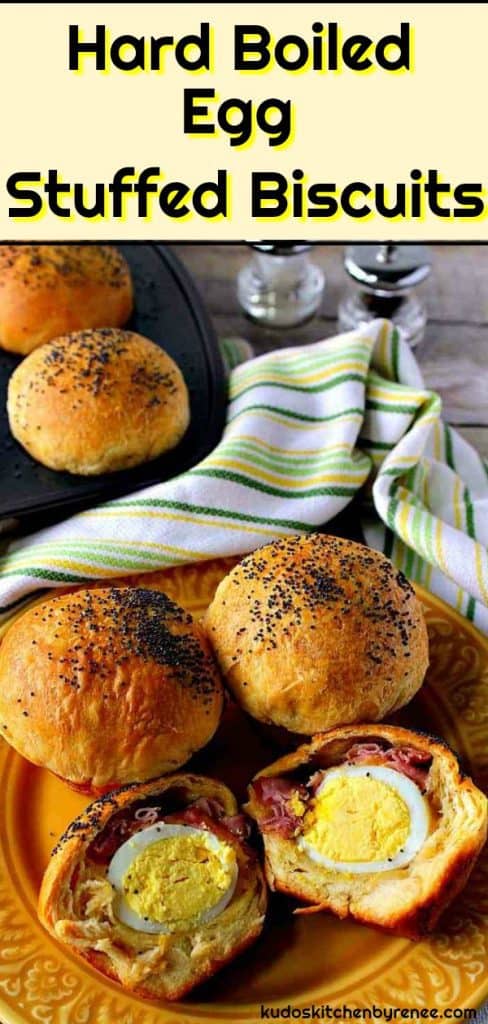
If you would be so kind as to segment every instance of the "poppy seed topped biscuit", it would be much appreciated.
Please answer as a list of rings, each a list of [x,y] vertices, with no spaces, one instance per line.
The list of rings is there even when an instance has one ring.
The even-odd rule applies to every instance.
[[[0,347],[24,355],[57,336],[77,330],[102,326],[120,327],[126,323],[132,312],[133,294],[130,271],[127,262],[117,249],[108,245],[69,244],[47,245],[23,244],[0,245]]]
[[[54,470],[66,470],[74,474],[93,475],[129,468],[152,459],[175,446],[186,431],[190,417],[188,393],[181,372],[169,355],[155,343],[133,332],[112,328],[102,328],[63,336],[36,349],[16,369],[10,378],[8,392],[8,415],[12,434],[36,460]]]
[[[221,679],[202,627],[163,593],[140,589],[104,588],[57,596],[25,612],[8,631],[0,647],[0,733],[24,758],[44,767],[83,791],[100,792],[123,784],[155,778],[182,765],[213,736],[220,718],[223,699]]]
[[[379,720],[406,704],[420,687],[428,665],[428,637],[421,607],[409,582],[384,555],[357,543],[331,536],[315,534],[287,538],[265,546],[244,558],[220,584],[205,619],[209,638],[231,691],[244,709],[261,722],[283,727],[290,732],[310,735],[341,724]]]

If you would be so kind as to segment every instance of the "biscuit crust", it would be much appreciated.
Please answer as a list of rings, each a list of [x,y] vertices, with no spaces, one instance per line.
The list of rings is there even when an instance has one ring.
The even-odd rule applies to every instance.
[[[110,245],[66,244],[48,245],[26,244],[0,245],[0,347],[24,356],[51,339],[69,332],[90,328],[123,326],[130,317],[133,306],[133,291],[130,271],[127,262],[117,249]]]
[[[421,686],[428,664],[428,637],[421,606],[409,582],[384,555],[362,545],[332,536],[314,534],[284,539],[268,545],[245,557],[220,584],[204,620],[212,646],[231,691],[247,712],[263,723],[282,727],[292,733],[311,735],[342,724],[379,720],[406,704]]]
[[[10,627],[0,647],[0,727],[2,736],[29,761],[45,767],[75,787],[87,793],[99,793],[119,785],[151,779],[178,768],[210,740],[219,723],[223,702],[223,689],[219,673],[202,627],[163,593],[139,589],[102,588],[58,596],[28,610]]]
[[[188,427],[190,416],[188,391],[181,372],[169,355],[153,342],[133,332],[109,328],[101,328],[62,336],[36,349],[14,371],[9,381],[7,408],[11,433],[31,456],[50,469],[88,476],[130,468],[153,459],[177,445]]]
[[[161,796],[162,804],[176,792],[185,804],[202,797],[218,801],[228,816],[236,815],[238,808],[233,794],[221,782],[190,774],[178,774],[148,784],[126,787],[92,804],[68,828],[53,852],[41,886],[38,909],[40,921],[54,937],[105,975],[136,994],[145,998],[178,999],[217,971],[253,942],[262,930],[267,902],[267,892],[263,874],[255,853],[248,845],[234,840],[239,869],[239,876],[234,896],[223,912],[214,920],[190,933],[162,935],[142,933],[128,927],[117,920],[112,911],[113,893],[102,868],[90,859],[90,845],[116,815],[128,810],[135,803]]]
[[[263,831],[266,877],[271,888],[295,897],[309,905],[297,912],[308,913],[326,909],[341,918],[349,918],[384,931],[416,939],[434,929],[441,914],[464,886],[486,840],[487,830],[487,798],[461,770],[456,755],[442,740],[419,732],[382,724],[341,727],[318,736],[262,771],[255,778],[288,776],[299,770],[303,775],[338,764],[352,744],[385,741],[395,747],[410,746],[432,757],[427,794],[429,802],[435,812],[435,820],[424,846],[407,867],[383,873],[354,875],[332,871],[315,863],[299,848],[294,839]],[[260,824],[263,812],[250,784],[247,812]]]

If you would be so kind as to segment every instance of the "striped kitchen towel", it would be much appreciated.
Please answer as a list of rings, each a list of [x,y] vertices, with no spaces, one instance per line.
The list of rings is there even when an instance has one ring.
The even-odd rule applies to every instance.
[[[10,545],[0,560],[0,613],[4,621],[41,587],[62,586],[247,552],[275,538],[315,529],[337,515],[361,489],[364,513],[363,526],[368,543],[385,551],[407,575],[437,593],[488,633],[488,481],[486,468],[478,454],[441,420],[440,397],[425,388],[415,358],[389,322],[376,321],[355,331],[303,347],[274,351],[231,369],[227,425],[218,447],[193,469],[172,480],[107,503]]]

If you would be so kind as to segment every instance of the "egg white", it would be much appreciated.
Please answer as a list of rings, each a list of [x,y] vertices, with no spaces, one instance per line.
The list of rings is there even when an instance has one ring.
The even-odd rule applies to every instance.
[[[297,845],[315,862],[328,869],[356,874],[391,871],[408,865],[417,854],[425,842],[429,831],[429,816],[427,804],[417,785],[403,774],[385,766],[363,764],[365,765],[344,765],[325,771],[323,780],[316,791],[318,797],[333,779],[339,777],[371,777],[393,788],[406,805],[410,816],[410,832],[401,850],[391,859],[361,862],[340,861],[330,860],[301,836],[297,838]]]
[[[123,880],[134,859],[150,845],[175,836],[195,836],[223,862],[225,845],[212,831],[191,826],[159,822],[136,833],[120,846],[110,861],[107,876],[116,893],[115,912],[120,921],[135,930],[147,933],[171,934],[175,929],[161,922],[143,918],[132,909],[125,898],[123,887]],[[233,868],[229,886],[218,901],[195,920],[195,927],[206,924],[215,919],[226,907],[232,899],[237,884],[238,872],[237,861]]]

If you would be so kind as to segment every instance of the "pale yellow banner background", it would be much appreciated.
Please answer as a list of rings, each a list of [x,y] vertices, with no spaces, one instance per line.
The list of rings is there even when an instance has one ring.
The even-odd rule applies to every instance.
[[[439,218],[430,213],[422,220],[349,219],[344,214],[333,219],[284,218],[252,222],[250,192],[251,171],[278,171],[290,177],[294,167],[305,170],[309,182],[336,182],[340,187],[356,179],[371,183],[409,182],[411,168],[435,168],[451,183],[484,181],[488,189],[488,132],[486,128],[488,4],[131,4],[80,4],[1,4],[0,13],[2,52],[0,68],[1,82],[0,235],[5,239],[141,239],[222,240],[262,238],[357,239],[488,239],[488,215],[478,219]],[[87,220],[77,215],[63,220],[46,211],[35,220],[10,219],[6,182],[12,172],[57,169],[67,182],[85,182],[89,196],[95,182],[110,182],[115,170],[126,165],[161,165],[165,182],[176,178],[193,187],[226,167],[232,187],[229,219],[204,220],[194,214],[183,220],[165,218],[154,203],[152,219],[138,220],[135,200],[128,200],[126,218]],[[290,32],[311,40],[313,21],[339,21],[344,34],[363,32],[373,37],[399,30],[401,21],[410,21],[414,30],[415,73],[392,74],[381,70],[366,74],[271,71],[246,75],[233,71],[233,23],[265,24],[276,38]],[[104,23],[112,34],[157,35],[198,32],[201,20],[210,20],[215,35],[215,72],[191,74],[179,68],[170,53],[164,73],[96,72],[94,59],[86,60],[84,73],[68,72],[68,24],[80,24],[87,38],[94,38],[96,23]],[[226,134],[188,139],[183,133],[183,88],[214,87],[222,100],[234,96],[260,101],[270,96],[293,100],[296,111],[296,129],[293,144],[281,149],[269,148],[267,137],[258,133],[252,146],[232,149]]]

